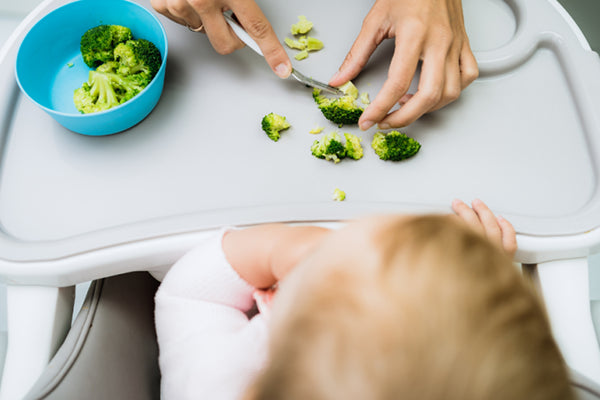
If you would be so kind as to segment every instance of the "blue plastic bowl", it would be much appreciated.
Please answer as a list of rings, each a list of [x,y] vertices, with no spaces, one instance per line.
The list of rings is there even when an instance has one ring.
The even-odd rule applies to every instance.
[[[157,18],[147,9],[140,5],[124,0],[78,0],[53,10],[36,23],[25,36],[18,51],[16,62],[16,79],[22,91],[35,103],[66,128],[81,134],[97,136],[112,134],[128,129],[143,120],[153,109],[161,96],[163,87],[168,47],[167,37],[163,27]],[[156,45],[162,56],[162,65],[151,83],[140,93],[125,103],[102,112],[87,114],[81,114],[75,107],[73,101],[73,92],[88,80],[89,68],[84,62],[80,53],[80,38],[88,29],[103,24],[114,24],[129,27],[135,39],[147,39]]]

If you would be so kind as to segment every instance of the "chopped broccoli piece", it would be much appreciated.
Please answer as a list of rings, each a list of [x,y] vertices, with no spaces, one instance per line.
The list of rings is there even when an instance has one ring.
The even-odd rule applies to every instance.
[[[313,89],[313,97],[319,108],[325,117],[332,122],[339,124],[356,124],[365,109],[358,106],[353,96],[347,95],[336,98],[329,98],[322,95],[320,89]]]
[[[264,116],[262,120],[262,130],[266,133],[268,137],[274,141],[278,141],[280,137],[280,131],[287,129],[291,126],[286,119],[286,117],[273,113],[271,113]]]
[[[421,144],[412,138],[408,137],[406,134],[396,131],[390,131],[389,133],[377,132],[374,136],[371,145],[380,159],[384,160],[399,161],[412,157],[418,152],[421,147]]]
[[[343,133],[346,140],[345,149],[345,155],[356,160],[362,159],[363,155],[363,149],[360,143],[361,143],[362,139],[355,135],[348,133]]]
[[[308,33],[312,28],[313,27],[313,23],[307,19],[304,15],[300,15],[299,17],[298,15],[298,22],[292,25],[291,28],[291,32],[293,35],[304,34]]]
[[[334,201],[344,201],[346,197],[346,193],[340,189],[339,188],[335,188],[333,193],[333,197],[332,197]]]
[[[370,104],[369,92],[364,92],[360,94],[359,98],[362,104],[366,105]]]
[[[338,163],[346,156],[346,150],[343,144],[340,136],[337,132],[333,131],[321,137],[321,140],[316,140],[311,147],[311,152],[315,157]]]
[[[358,90],[354,84],[350,81],[349,81],[344,84],[337,87],[344,93],[344,94],[349,95],[356,99],[358,98]]]
[[[106,110],[123,103],[138,94],[149,82],[147,77],[140,74],[127,76],[123,76],[109,71],[104,72],[96,70],[89,72],[89,80],[83,84],[81,88],[76,89],[74,93],[74,102],[77,109],[84,114],[102,111]]]
[[[132,39],[132,34],[129,28],[117,25],[101,25],[85,31],[80,40],[80,50],[84,61],[90,68],[94,68],[103,63],[114,59],[114,50],[117,45]]]
[[[114,60],[119,63],[118,73],[122,75],[128,75],[140,73],[147,74],[151,80],[156,74],[160,68],[162,61],[160,52],[156,46],[150,41],[143,39],[129,40],[116,46],[114,50]]]
[[[299,52],[293,57],[297,60],[302,60],[308,57],[308,52],[307,50],[303,50]]]
[[[284,40],[285,44],[292,49],[301,50],[305,50],[307,46],[306,47],[306,43],[304,43],[298,40],[294,40],[286,37]]]
[[[308,51],[316,51],[322,49],[324,46],[323,42],[318,39],[311,37],[305,37],[307,38],[302,38],[301,37],[300,42],[305,44],[307,52]]]
[[[74,65],[74,63],[70,62],[69,62],[65,65],[69,68],[72,68]]]
[[[308,132],[312,134],[317,134],[321,133],[324,129],[324,127],[316,127],[312,129]]]

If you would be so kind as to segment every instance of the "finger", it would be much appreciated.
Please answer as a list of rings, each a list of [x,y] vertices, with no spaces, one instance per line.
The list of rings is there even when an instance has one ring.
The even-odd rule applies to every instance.
[[[462,89],[461,84],[461,77],[458,54],[455,56],[449,56],[446,61],[445,76],[445,83],[441,99],[430,111],[434,111],[440,109],[459,98]]]
[[[375,50],[384,38],[378,35],[379,30],[378,27],[374,27],[369,17],[367,17],[359,33],[350,50],[347,54],[337,73],[330,79],[329,84],[333,86],[339,86],[356,77],[362,70]]]
[[[193,7],[185,0],[169,0],[166,5],[165,9],[171,19],[183,25],[192,27],[196,28],[202,25],[202,21],[199,15]]]
[[[483,233],[483,228],[479,219],[479,218],[474,210],[461,200],[455,199],[452,203],[452,208],[456,215],[470,227],[474,230],[479,233]]]
[[[504,249],[509,255],[514,256],[518,247],[516,237],[516,233],[514,228],[512,224],[507,220],[500,216],[498,216],[497,221],[502,233],[502,245]]]
[[[476,213],[483,227],[486,237],[492,242],[498,245],[498,246],[502,246],[502,234],[501,229],[495,216],[486,204],[482,201],[478,199],[474,199],[472,203],[472,208]]]
[[[397,101],[405,95],[409,88],[416,70],[421,52],[422,37],[413,35],[401,39],[396,35],[396,47],[392,59],[388,73],[388,77],[381,90],[373,101],[366,109],[363,113],[359,121],[359,125],[362,130],[368,129],[375,123],[382,121]],[[414,100],[413,97],[407,104]]]
[[[213,9],[201,15],[201,20],[205,31],[209,39],[211,44],[217,53],[222,54],[229,54],[240,48],[244,47],[244,43],[240,40],[227,23],[220,9]]]
[[[398,104],[402,106],[403,105],[407,103],[414,95],[409,93],[407,93],[399,99]]]
[[[477,62],[472,52],[467,39],[463,45],[461,50],[459,62],[460,70],[461,88],[463,90],[479,77],[479,72]]]
[[[276,75],[282,78],[286,78],[290,75],[292,67],[291,62],[285,50],[281,44],[268,20],[258,5],[253,1],[241,1],[231,7],[236,16],[241,24],[247,32],[256,42],[260,48],[267,62]]]
[[[446,52],[442,52],[430,51],[427,56],[423,61],[420,79],[418,89],[414,96],[399,109],[386,116],[379,122],[379,128],[386,129],[393,127],[403,127],[415,121],[421,116],[435,107],[441,101],[445,82]]]

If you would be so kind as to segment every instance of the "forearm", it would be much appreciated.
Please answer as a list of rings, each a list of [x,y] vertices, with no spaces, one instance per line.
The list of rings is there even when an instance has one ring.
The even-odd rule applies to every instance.
[[[293,226],[282,224],[265,224],[241,230],[230,231],[223,239],[223,250],[228,261],[232,267],[246,282],[257,288],[267,288],[272,286],[285,276],[296,264],[312,250],[329,230],[324,228],[313,226]]]

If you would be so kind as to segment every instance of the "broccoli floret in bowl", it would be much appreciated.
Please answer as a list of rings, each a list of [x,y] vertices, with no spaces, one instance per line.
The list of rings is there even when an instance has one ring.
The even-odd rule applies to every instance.
[[[322,95],[320,90],[315,88],[313,91],[313,98],[326,119],[338,124],[357,124],[360,117],[365,110],[357,104],[355,98],[351,95],[345,95],[340,97],[330,98]]]
[[[400,161],[412,157],[420,150],[421,146],[419,142],[403,133],[396,131],[391,131],[387,133],[377,132],[374,136],[371,145],[375,152],[381,160]]]
[[[16,63],[16,74],[18,85],[24,94],[65,128],[78,133],[96,136],[113,134],[132,127],[144,119],[154,108],[162,94],[168,51],[168,43],[165,31],[161,23],[148,6],[141,5],[134,2],[121,0],[78,0],[62,5],[43,16],[27,32],[19,47]],[[114,58],[114,48],[112,53],[91,62],[92,68],[85,62],[81,47],[82,38],[87,31],[107,23],[122,27],[117,30],[116,39],[108,41],[115,47],[120,43],[125,43],[129,40],[142,38],[151,42],[158,48],[162,61],[156,74],[143,90],[128,101],[104,111],[84,114],[79,111],[74,103],[74,91],[85,83],[91,86],[89,77],[90,69],[96,69],[104,64],[116,62]],[[84,40],[84,53],[90,49],[85,41],[93,37],[101,38],[102,34],[96,31],[97,35],[90,35]],[[104,67],[114,73],[114,67],[110,64]],[[143,80],[141,76],[135,78],[137,85]]]
[[[83,84],[81,88],[75,90],[73,98],[76,108],[84,114],[104,111],[124,103],[140,93],[152,80],[160,68],[162,61],[160,52],[154,44],[144,38],[135,40],[128,40],[124,43],[117,44],[113,51],[113,59],[98,66],[95,71],[90,71],[88,81]]]
[[[82,36],[80,42],[80,49],[84,62],[91,68],[95,68],[106,62],[114,60],[114,50],[119,43],[123,43],[134,38],[131,31],[128,27],[118,25],[100,25],[87,30]]]
[[[114,50],[114,58],[119,64],[117,72],[121,75],[146,74],[150,80],[156,75],[161,65],[162,61],[160,52],[152,42],[144,39],[139,39],[135,40],[129,40],[116,46]]]

